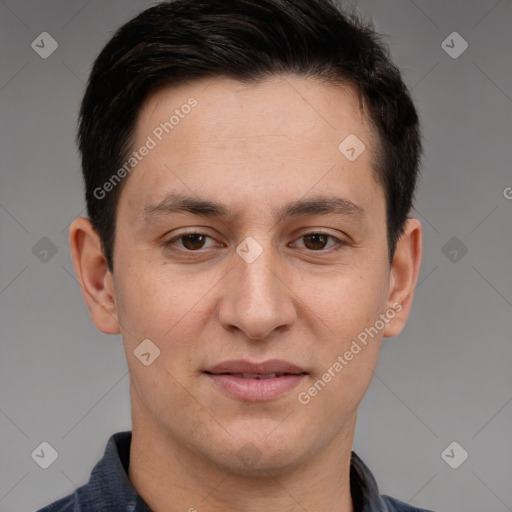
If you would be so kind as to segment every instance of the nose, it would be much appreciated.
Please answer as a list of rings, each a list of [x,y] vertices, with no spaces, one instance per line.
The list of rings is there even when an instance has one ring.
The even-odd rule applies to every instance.
[[[250,340],[263,340],[269,338],[274,331],[282,331],[292,325],[296,317],[296,297],[292,290],[289,275],[284,272],[283,264],[280,265],[271,249],[266,249],[256,260],[249,263],[241,258],[236,262],[235,267],[225,278],[223,293],[218,311],[219,320],[224,327],[229,330],[241,330]]]

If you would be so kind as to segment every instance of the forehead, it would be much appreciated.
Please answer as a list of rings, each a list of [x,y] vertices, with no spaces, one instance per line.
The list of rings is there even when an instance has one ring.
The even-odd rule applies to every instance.
[[[188,135],[187,125],[196,123],[180,123],[185,118],[197,119],[200,114],[203,130],[197,131],[194,125],[194,137],[207,136],[202,142],[212,142],[221,138],[264,137],[281,134],[302,136],[307,133],[328,139],[333,135],[335,140],[347,129],[365,136],[368,126],[361,96],[351,85],[332,85],[319,80],[291,75],[271,77],[248,85],[226,77],[217,77],[195,81],[176,87],[160,89],[145,100],[140,110],[134,136],[139,140],[159,126],[161,122],[170,121],[173,114],[180,119],[172,119],[172,135],[176,141],[180,141],[180,136]],[[198,103],[192,108],[187,108],[189,103]],[[253,123],[246,123],[249,118]]]
[[[194,82],[177,87],[161,89],[146,100],[139,113],[134,133],[134,149],[151,146],[131,174],[126,187],[132,206],[142,209],[165,196],[169,191],[179,189],[183,192],[211,196],[222,196],[227,200],[244,202],[264,195],[276,199],[284,189],[293,198],[302,196],[314,188],[316,193],[329,193],[335,183],[352,193],[354,202],[358,203],[358,195],[372,194],[371,185],[375,186],[373,138],[359,94],[350,86],[324,84],[318,80],[288,75],[270,78],[254,84],[244,84],[234,80],[220,77]],[[340,144],[354,136],[366,148],[353,162],[340,150]]]

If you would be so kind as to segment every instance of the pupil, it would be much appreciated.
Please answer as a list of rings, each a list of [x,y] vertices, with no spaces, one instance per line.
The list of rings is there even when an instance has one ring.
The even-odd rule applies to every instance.
[[[191,235],[186,235],[184,238],[184,246],[192,250],[201,248],[204,242],[204,235],[198,234],[189,234]]]
[[[313,242],[313,247],[308,247],[308,243],[304,244],[309,248],[315,250],[321,249],[325,246],[326,242],[326,238],[324,235],[320,234],[314,234],[312,235],[306,235],[305,239]]]

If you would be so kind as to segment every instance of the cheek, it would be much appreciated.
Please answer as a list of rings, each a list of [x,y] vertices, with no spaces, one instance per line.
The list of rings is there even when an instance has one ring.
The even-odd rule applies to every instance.
[[[336,344],[341,343],[349,336],[355,336],[366,327],[373,324],[385,307],[387,302],[388,276],[385,265],[375,265],[341,266],[332,272],[320,278],[316,276],[309,276],[301,280],[300,289],[296,289],[297,295],[310,311],[314,313],[320,327],[324,327],[326,336],[330,338],[334,336],[337,340]]]
[[[186,425],[186,414],[191,414],[191,408],[195,407],[194,402],[182,385],[190,377],[183,374],[185,370],[191,367],[190,360],[192,354],[197,353],[193,343],[200,338],[194,330],[202,327],[197,321],[197,312],[194,306],[199,298],[187,284],[183,276],[162,267],[141,264],[136,268],[132,265],[118,268],[129,268],[129,271],[117,276],[116,289],[116,304],[121,325],[123,342],[136,399],[164,426],[179,421]],[[145,339],[150,340],[159,349],[158,356],[153,359],[156,350],[150,345],[152,363],[146,366],[134,353]]]
[[[182,382],[194,376],[198,355],[204,357],[210,348],[202,343],[205,338],[205,330],[209,329],[214,313],[215,308],[207,293],[219,280],[219,276],[212,276],[205,274],[200,278],[194,277],[191,273],[180,272],[169,265],[152,265],[148,264],[135,269],[131,267],[130,273],[119,276],[116,288],[116,302],[126,356],[137,382],[152,395],[160,393],[172,401],[180,402],[183,398],[186,404],[187,397],[177,382]],[[145,339],[150,339],[159,350],[158,358],[147,369],[134,356],[134,352]]]
[[[202,286],[198,287],[193,280],[179,272],[171,270],[169,266],[161,265],[145,265],[141,263],[138,267],[130,266],[128,271],[120,275],[116,283],[116,304],[120,321],[128,337],[140,336],[162,341],[168,337],[174,328],[180,324],[189,312],[193,312],[194,306],[200,298]]]
[[[387,268],[385,263],[362,266],[357,268],[345,268],[322,281],[316,280],[304,281],[300,295],[306,298],[305,305],[314,313],[313,317],[317,327],[315,343],[319,360],[319,373],[314,376],[315,382],[319,381],[316,388],[323,397],[316,402],[329,402],[327,409],[350,409],[357,406],[369,384],[377,363],[383,331],[379,322],[375,331],[375,326],[380,314],[384,312],[387,304]],[[311,394],[315,396],[316,390],[311,389]],[[350,393],[345,392],[350,388]]]

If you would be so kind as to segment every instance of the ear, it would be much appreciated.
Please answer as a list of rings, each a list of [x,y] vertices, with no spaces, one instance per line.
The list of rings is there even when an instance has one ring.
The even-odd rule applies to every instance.
[[[411,218],[406,221],[404,228],[404,232],[398,241],[391,267],[389,281],[388,311],[395,311],[395,317],[387,323],[383,333],[384,337],[393,337],[399,334],[405,325],[407,319],[411,308],[416,285],[422,258],[422,227],[420,223],[417,219]]]
[[[106,260],[104,256],[99,236],[88,219],[84,218],[77,218],[71,223],[69,238],[74,268],[82,289],[83,294],[89,310],[91,314],[91,318],[96,327],[105,334],[119,334],[120,330],[116,307],[112,274],[108,269]]]

